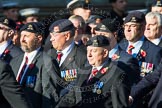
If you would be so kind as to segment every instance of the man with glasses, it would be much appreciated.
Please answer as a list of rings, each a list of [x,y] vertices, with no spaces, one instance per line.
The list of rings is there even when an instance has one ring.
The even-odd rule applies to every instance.
[[[86,53],[85,49],[83,49],[77,45],[75,44],[74,39],[75,32],[75,28],[73,24],[70,20],[66,19],[63,19],[55,21],[52,25],[51,25],[49,29],[51,38],[50,41],[52,42],[53,48],[54,49],[49,50],[48,53],[52,58],[57,60],[58,63],[60,68],[60,72],[56,74],[66,83],[69,83],[76,80],[78,77],[79,69],[84,68],[87,62]],[[61,96],[62,96],[66,93],[64,89],[64,85],[63,88],[59,89],[58,91],[60,95]]]
[[[157,66],[160,62],[160,61],[162,54],[162,49],[159,47],[155,45],[149,41],[144,37],[145,23],[145,15],[141,12],[136,11],[131,13],[129,13],[124,22],[124,32],[126,39],[121,41],[119,44],[119,47],[126,51],[129,54],[138,59],[141,73],[141,78],[145,77],[145,76],[153,71]],[[139,102],[143,102],[142,100],[138,100]]]
[[[49,49],[49,54],[56,59],[57,59],[58,62],[61,70],[76,69],[78,67],[83,68],[87,60],[85,54],[86,56],[86,52],[82,48],[75,44],[74,39],[75,32],[75,28],[73,24],[70,20],[66,19],[61,19],[56,21],[51,25],[49,29],[51,38],[50,40],[52,43],[54,49],[50,50]],[[60,51],[62,54],[62,56],[60,60],[58,60],[57,56]]]
[[[0,50],[1,48],[0,53],[0,58],[4,60],[9,63],[11,59],[21,54],[22,54],[22,53],[21,49],[13,45],[12,40],[13,37],[15,33],[16,23],[12,20],[5,17],[1,17],[0,20]]]

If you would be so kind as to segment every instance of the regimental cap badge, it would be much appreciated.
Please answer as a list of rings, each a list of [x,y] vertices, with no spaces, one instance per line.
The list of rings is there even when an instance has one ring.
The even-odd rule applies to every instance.
[[[136,17],[132,17],[131,20],[131,22],[136,22],[137,21]]]
[[[27,26],[29,27],[26,29],[30,30],[33,30],[33,26],[31,24]]]
[[[4,19],[4,22],[3,23],[8,25],[9,23],[8,19]]]
[[[156,5],[157,6],[162,6],[161,1],[159,0],[157,0]]]
[[[106,30],[106,26],[104,25],[102,25],[100,29],[102,30]]]
[[[93,44],[91,45],[95,46],[98,46],[98,41],[97,40],[93,40]]]

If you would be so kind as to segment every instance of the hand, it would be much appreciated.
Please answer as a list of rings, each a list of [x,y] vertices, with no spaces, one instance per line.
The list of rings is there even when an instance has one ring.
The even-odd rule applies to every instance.
[[[131,96],[129,96],[129,106],[132,105],[133,101],[133,97]]]

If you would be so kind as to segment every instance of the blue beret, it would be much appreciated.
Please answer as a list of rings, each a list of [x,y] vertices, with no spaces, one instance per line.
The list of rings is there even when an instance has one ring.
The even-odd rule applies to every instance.
[[[8,27],[14,29],[16,28],[16,24],[15,21],[12,20],[5,17],[1,17],[0,19],[0,23],[7,26]]]
[[[26,31],[39,34],[43,36],[44,36],[45,32],[44,28],[45,28],[43,24],[39,22],[30,22],[32,23],[28,23],[24,25],[20,28],[20,33],[22,31]]]
[[[70,30],[75,29],[74,25],[73,24],[70,20],[66,19],[60,19],[62,20],[58,20],[51,24],[50,28],[49,26],[49,31],[52,32],[54,28],[54,27],[58,26],[59,28],[59,32],[64,32]]]
[[[101,47],[105,46],[109,46],[110,45],[109,41],[107,37],[102,35],[98,35],[96,36],[95,36],[89,39],[89,40],[86,45],[87,46]]]
[[[128,14],[125,19],[124,22],[125,23],[129,22],[133,22],[138,23],[145,22],[145,16],[143,12],[135,11],[133,12]]]

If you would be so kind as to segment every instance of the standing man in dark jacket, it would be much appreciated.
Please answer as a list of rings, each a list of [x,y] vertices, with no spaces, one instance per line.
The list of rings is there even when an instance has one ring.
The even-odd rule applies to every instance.
[[[21,88],[18,84],[15,79],[12,71],[10,66],[7,64],[2,60],[0,60],[0,95],[1,93],[0,98],[0,108],[11,108],[10,106],[11,104],[12,108],[32,108],[31,104],[29,103],[28,103],[27,99],[24,94]],[[4,101],[2,96],[3,95],[8,102]]]

